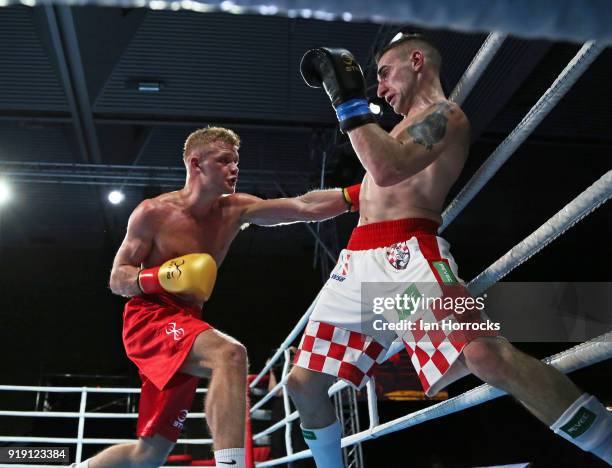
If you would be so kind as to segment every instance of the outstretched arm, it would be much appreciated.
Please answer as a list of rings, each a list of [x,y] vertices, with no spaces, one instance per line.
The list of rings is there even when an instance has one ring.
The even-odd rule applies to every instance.
[[[242,206],[241,222],[267,226],[305,221],[320,221],[337,216],[348,211],[350,207],[341,189],[332,189],[330,190],[316,190],[294,198],[283,198],[264,200],[254,196],[245,194],[238,195]]]

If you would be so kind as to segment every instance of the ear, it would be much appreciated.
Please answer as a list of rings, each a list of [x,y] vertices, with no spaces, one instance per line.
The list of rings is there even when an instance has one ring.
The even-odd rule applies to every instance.
[[[193,170],[199,168],[199,164],[200,162],[198,157],[194,155],[192,155],[188,157],[188,167]]]
[[[419,71],[423,68],[425,59],[424,54],[421,50],[417,49],[413,50],[410,56],[410,62],[414,70],[418,72]]]

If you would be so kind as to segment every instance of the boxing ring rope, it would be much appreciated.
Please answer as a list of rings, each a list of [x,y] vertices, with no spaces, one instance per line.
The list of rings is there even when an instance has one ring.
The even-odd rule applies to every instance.
[[[146,7],[156,10],[185,10],[197,12],[223,12],[239,14],[277,15],[325,20],[364,21],[380,23],[406,23],[435,28],[450,28],[457,31],[474,32],[484,32],[497,31],[528,38],[541,38],[571,40],[575,42],[582,42],[593,39],[612,44],[612,11],[607,0],[591,0],[587,2],[580,0],[498,0],[442,0],[434,2],[424,2],[416,0],[387,0],[382,9],[378,3],[367,0],[354,0],[350,2],[323,0],[311,0],[307,3],[302,0],[263,1],[259,0],[56,0],[0,0],[0,6],[22,4],[30,7],[42,4],[86,5],[95,4],[125,8],[137,8]]]
[[[593,211],[602,205],[612,197],[612,170],[609,171],[553,216],[535,231],[473,279],[468,286],[472,295],[479,295],[518,266],[526,261]]]
[[[487,37],[474,57],[472,61],[456,85],[448,99],[460,105],[461,105],[470,93],[503,43],[507,36],[500,33],[490,33]]]
[[[526,238],[511,249],[468,283],[467,287],[472,295],[477,296],[481,294],[498,281],[541,250],[577,223],[612,197],[612,170],[606,173]],[[389,357],[402,349],[401,343],[394,343],[386,357]]]
[[[81,462],[83,444],[99,444],[110,445],[124,443],[134,443],[135,439],[105,438],[84,438],[85,418],[104,419],[137,419],[137,413],[98,413],[86,411],[87,395],[91,393],[103,393],[140,394],[140,388],[112,388],[66,387],[26,386],[10,385],[0,385],[0,391],[44,392],[49,393],[80,393],[81,397],[78,412],[62,411],[12,411],[0,410],[0,416],[17,417],[69,418],[78,418],[77,437],[72,438],[58,437],[44,437],[0,436],[0,442],[23,443],[76,444],[76,460]],[[212,439],[179,439],[176,443],[187,444],[212,444]],[[205,413],[195,413],[188,413],[187,418],[205,418]],[[12,464],[0,464],[0,467],[33,466],[39,467],[44,465],[18,465]],[[196,393],[207,393],[207,389],[198,389]]]
[[[578,79],[603,50],[605,46],[592,42],[586,42],[557,78],[525,116],[517,126],[486,160],[442,214],[443,222],[439,231],[443,232],[446,228],[476,195],[527,138],[575,83]]]

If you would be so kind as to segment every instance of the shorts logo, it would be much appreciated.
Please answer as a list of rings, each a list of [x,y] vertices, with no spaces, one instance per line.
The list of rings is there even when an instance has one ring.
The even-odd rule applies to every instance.
[[[184,426],[184,423],[187,418],[188,412],[188,410],[184,409],[179,412],[179,414],[177,418],[173,423],[173,427],[175,427],[182,430]]]
[[[392,266],[400,271],[407,268],[410,258],[410,253],[406,241],[389,246],[386,249],[386,255],[387,259]]]
[[[351,253],[343,253],[335,269],[335,272],[332,273],[330,277],[335,280],[341,282],[345,280],[348,275],[349,271],[349,262],[351,257]]]
[[[586,430],[590,428],[596,418],[595,413],[585,408],[580,408],[572,419],[565,425],[560,428],[564,432],[574,439],[578,437],[583,434]]]
[[[165,330],[167,335],[168,335],[172,334],[175,341],[179,340],[183,337],[185,333],[183,328],[177,328],[176,323],[177,322],[170,322]]]
[[[455,284],[459,282],[454,275],[451,269],[446,262],[442,261],[434,261],[430,263],[434,266],[434,267],[438,273],[441,279],[444,284]]]

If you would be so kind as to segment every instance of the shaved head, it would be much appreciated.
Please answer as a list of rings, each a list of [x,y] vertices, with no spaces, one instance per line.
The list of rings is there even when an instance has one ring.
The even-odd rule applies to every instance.
[[[419,34],[408,34],[400,33],[388,44],[376,54],[375,59],[377,63],[378,63],[382,56],[392,49],[397,49],[405,53],[406,59],[408,59],[413,50],[417,49],[422,51],[426,59],[426,63],[435,73],[439,74],[441,65],[441,55],[439,51],[432,41]]]

